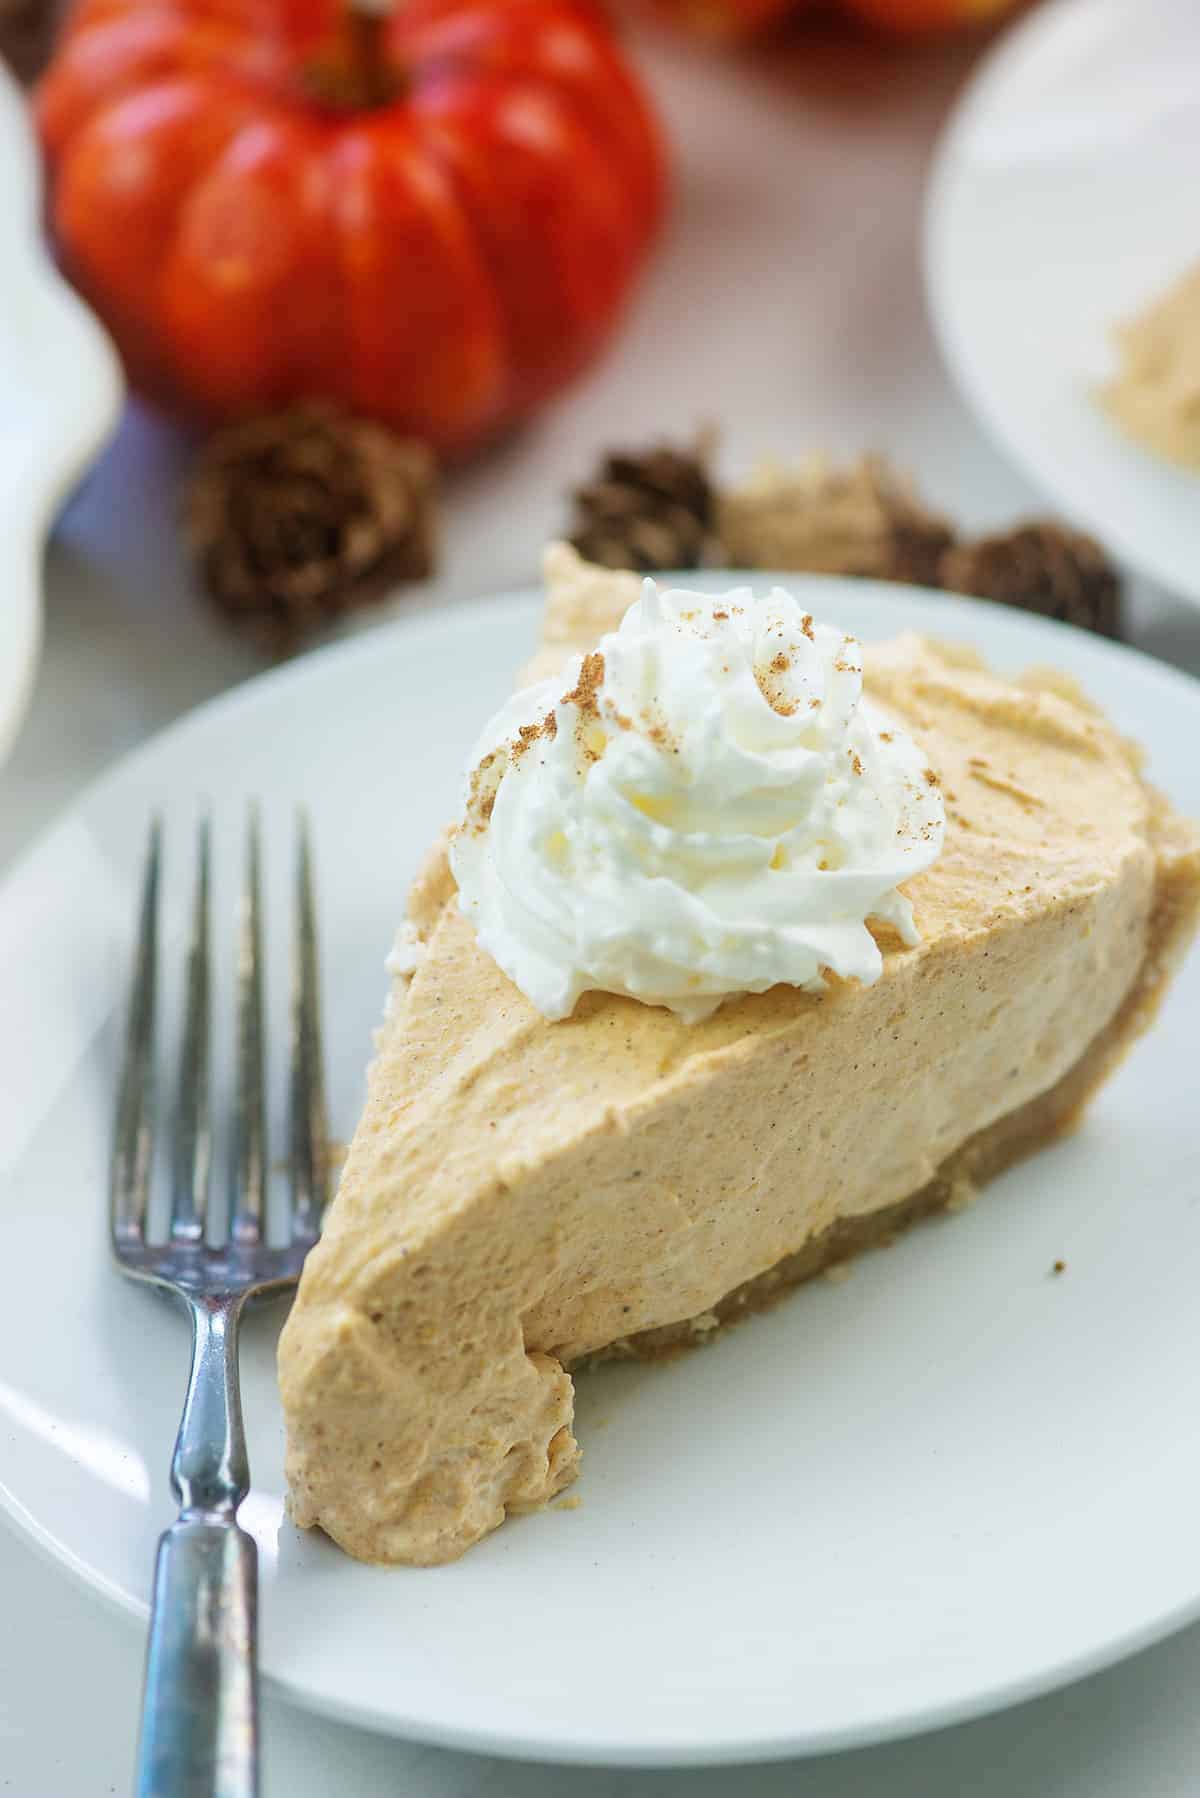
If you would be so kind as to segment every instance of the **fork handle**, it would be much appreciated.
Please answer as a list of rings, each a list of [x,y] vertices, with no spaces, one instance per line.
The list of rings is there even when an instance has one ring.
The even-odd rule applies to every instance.
[[[258,1798],[257,1553],[253,1538],[238,1526],[236,1512],[250,1486],[238,1380],[238,1333],[243,1300],[241,1294],[188,1299],[193,1327],[191,1373],[172,1465],[172,1485],[181,1506],[180,1518],[160,1537],[156,1565],[134,1798]]]
[[[257,1553],[254,1539],[234,1522],[182,1519],[163,1532],[158,1545],[135,1792],[137,1798],[255,1798],[258,1792],[256,1663]]]

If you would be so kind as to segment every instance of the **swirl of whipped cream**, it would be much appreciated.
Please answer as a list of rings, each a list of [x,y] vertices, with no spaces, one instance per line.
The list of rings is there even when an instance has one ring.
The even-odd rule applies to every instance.
[[[719,596],[658,588],[649,579],[619,627],[557,677],[518,692],[488,725],[478,744],[451,856],[461,907],[483,946],[544,1017],[564,1019],[585,991],[597,989],[668,1007],[688,1022],[708,1016],[727,998],[784,983],[819,992],[825,970],[869,984],[879,978],[883,959],[865,920],[890,924],[910,946],[918,940],[910,906],[897,885],[931,865],[941,849],[945,820],[941,791],[914,741],[862,694],[862,654],[857,640],[815,620],[781,587],[758,599],[745,587]]]

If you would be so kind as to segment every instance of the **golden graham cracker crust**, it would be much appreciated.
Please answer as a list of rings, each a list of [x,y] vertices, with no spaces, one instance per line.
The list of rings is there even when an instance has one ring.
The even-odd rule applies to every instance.
[[[1148,1022],[1200,910],[1200,840],[1141,779],[1131,747],[1062,680],[998,681],[970,656],[909,638],[869,650],[868,687],[920,740],[944,787],[949,828],[940,860],[907,886],[922,940],[911,950],[880,935],[885,971],[873,987],[835,981],[819,996],[784,987],[730,1002],[698,1025],[628,999],[588,993],[568,1020],[548,1025],[479,947],[457,907],[443,850],[429,856],[409,900],[416,971],[396,982],[363,1112],[322,1240],[310,1256],[279,1348],[291,1514],[365,1560],[425,1564],[453,1559],[514,1511],[541,1507],[578,1472],[570,1367],[602,1352],[654,1353],[696,1339],[917,1218],[967,1200],[984,1179],[1072,1126],[1089,1096]],[[584,568],[561,551],[554,559],[541,671],[592,645],[629,603],[629,580]]]

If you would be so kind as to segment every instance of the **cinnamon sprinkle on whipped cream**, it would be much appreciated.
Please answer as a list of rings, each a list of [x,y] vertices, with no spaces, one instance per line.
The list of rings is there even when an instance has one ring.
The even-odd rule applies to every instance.
[[[944,798],[912,738],[862,694],[862,649],[853,637],[815,620],[781,587],[758,599],[746,588],[719,596],[659,588],[650,580],[619,626],[559,676],[516,694],[486,728],[472,760],[451,859],[461,907],[485,949],[547,1019],[568,1017],[583,991],[602,990],[667,1007],[690,1022],[707,1016],[729,997],[785,983],[820,992],[827,972],[871,984],[883,965],[868,919],[890,926],[910,946],[919,939],[900,882],[926,869],[940,852],[945,824]]]

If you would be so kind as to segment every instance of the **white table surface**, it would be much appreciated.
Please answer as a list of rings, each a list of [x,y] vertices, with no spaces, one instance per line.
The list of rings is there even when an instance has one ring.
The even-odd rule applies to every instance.
[[[918,274],[921,182],[936,132],[973,53],[962,45],[882,54],[803,36],[771,53],[729,62],[659,39],[639,47],[679,146],[677,203],[666,240],[620,340],[604,364],[534,427],[453,481],[446,496],[444,560],[438,580],[396,604],[444,602],[532,580],[541,542],[562,523],[564,487],[584,473],[601,446],[721,421],[728,468],[744,467],[760,450],[883,448],[920,474],[929,498],[973,526],[1002,523],[1039,508],[1038,496],[991,450],[947,383],[928,333]],[[776,1768],[682,1773],[585,1772],[511,1765],[410,1747],[324,1722],[266,1700],[267,1798],[356,1798],[393,1793],[432,1798],[783,1798],[1172,1798],[1200,1790],[1200,1627],[1085,1683],[992,1719],[899,1745]],[[183,710],[252,673],[259,664],[196,600],[180,555],[173,514],[188,447],[162,423],[131,409],[119,437],[60,520],[48,557],[46,650],[32,714],[0,781],[0,868],[100,769]],[[96,1798],[128,1790],[141,1664],[141,1634],[0,1528],[0,1791],[16,1798]],[[1133,592],[1133,639],[1200,674],[1200,613],[1139,585]]]

